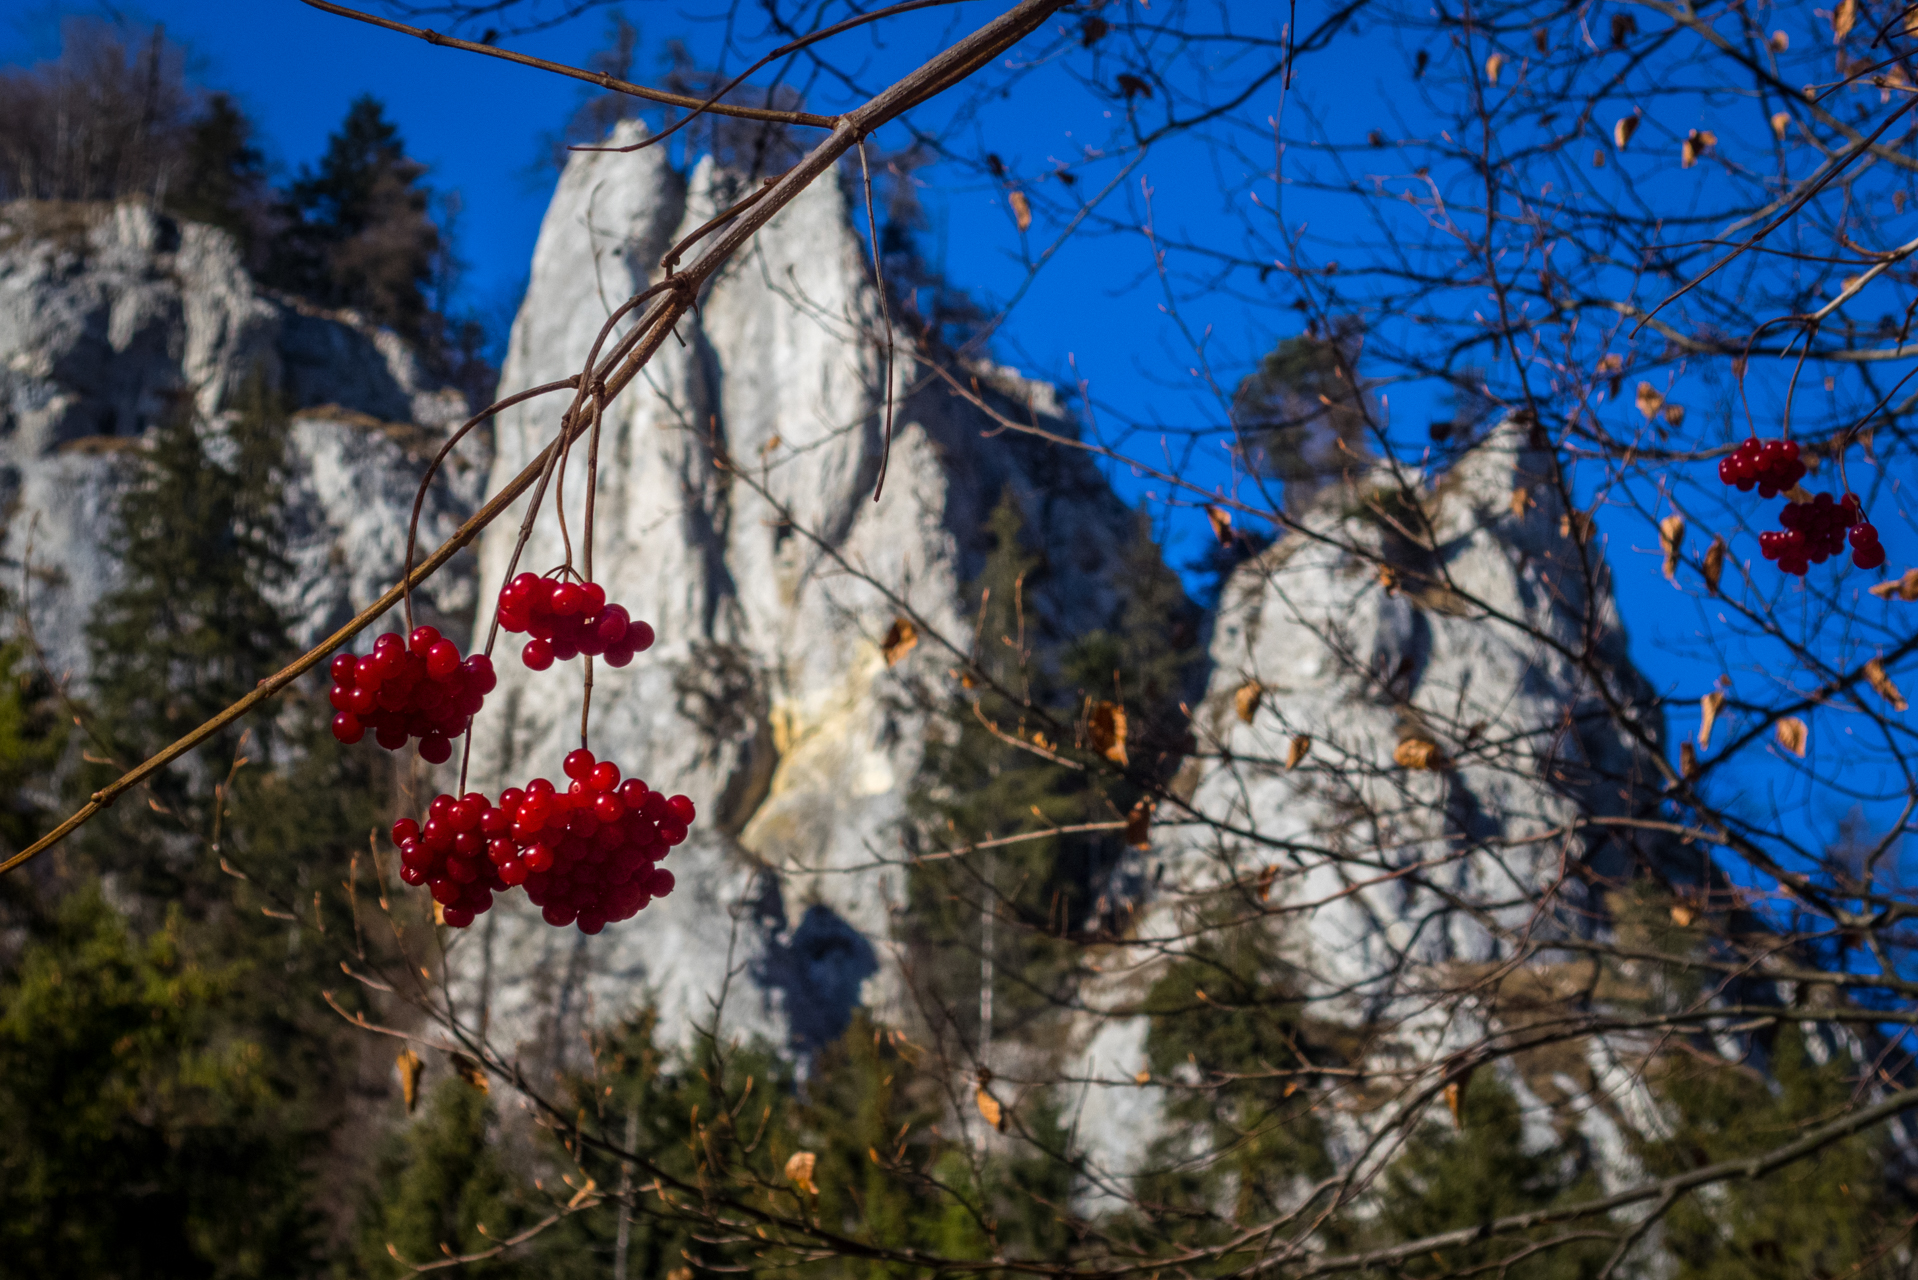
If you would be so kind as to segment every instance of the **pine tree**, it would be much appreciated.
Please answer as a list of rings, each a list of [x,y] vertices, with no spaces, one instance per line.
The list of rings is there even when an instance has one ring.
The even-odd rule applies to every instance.
[[[212,93],[185,132],[182,178],[168,193],[168,210],[182,218],[219,227],[236,237],[244,261],[253,264],[258,260],[271,198],[267,185],[265,153],[255,144],[256,129],[229,93]]]
[[[1456,1120],[1424,1119],[1384,1177],[1376,1221],[1364,1235],[1373,1244],[1404,1242],[1566,1202],[1596,1198],[1601,1193],[1596,1178],[1578,1164],[1576,1143],[1528,1151],[1518,1099],[1509,1088],[1488,1073],[1469,1081],[1460,1098]],[[1451,1276],[1477,1267],[1518,1280],[1588,1280],[1600,1273],[1613,1248],[1608,1241],[1579,1240],[1531,1254],[1532,1246],[1559,1233],[1549,1228],[1494,1245],[1473,1245],[1441,1251],[1408,1260],[1400,1273],[1406,1276]],[[1578,1225],[1585,1230],[1621,1229],[1600,1219]]]
[[[272,283],[330,306],[352,307],[413,341],[438,344],[428,291],[443,260],[442,237],[430,214],[431,192],[421,183],[426,167],[408,157],[398,130],[377,98],[365,94],[354,100],[316,169],[304,169],[287,190],[287,206],[294,223],[277,247],[268,275]]]
[[[1906,1274],[1907,1266],[1877,1252],[1887,1241],[1904,1234],[1909,1205],[1898,1207],[1887,1181],[1888,1154],[1879,1138],[1863,1134],[1842,1140],[1761,1179],[1732,1179],[1709,1195],[1693,1194],[1676,1205],[1665,1220],[1664,1243],[1678,1280],[1785,1280],[1808,1276],[1857,1276],[1864,1280]],[[1650,1172],[1661,1176],[1765,1152],[1854,1105],[1856,1067],[1842,1050],[1830,1052],[1823,1065],[1813,1061],[1803,1032],[1789,1023],[1773,1036],[1768,1052],[1756,1057],[1765,1068],[1678,1054],[1662,1062],[1653,1076],[1657,1093],[1676,1123],[1669,1137],[1644,1144],[1642,1153]]]
[[[289,1277],[316,1272],[317,1223],[309,1209],[304,1169],[312,1138],[286,1126],[279,1094],[259,1045],[238,1034],[226,1013],[248,984],[248,968],[199,951],[177,911],[142,941],[93,885],[69,893],[0,982],[0,1240],[0,1276]]]

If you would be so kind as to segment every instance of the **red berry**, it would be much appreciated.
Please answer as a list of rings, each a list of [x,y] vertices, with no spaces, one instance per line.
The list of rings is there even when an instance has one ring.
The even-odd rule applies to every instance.
[[[586,615],[598,614],[606,605],[606,593],[598,583],[586,582],[580,586],[586,606],[580,611]]]
[[[364,734],[364,728],[360,720],[350,712],[341,711],[332,719],[331,728],[334,737],[343,744],[351,745],[360,741]]]
[[[419,753],[421,758],[432,764],[446,763],[452,753],[451,743],[445,735],[436,731],[423,736],[419,745]]]
[[[403,863],[399,871],[399,876],[402,882],[410,886],[417,887],[425,883],[427,878],[425,871],[410,864]]]
[[[611,792],[620,784],[620,771],[617,765],[609,760],[595,764],[586,776],[585,780],[591,789],[598,792]]]
[[[436,628],[424,625],[413,630],[408,638],[407,649],[412,654],[423,658],[434,644],[440,641],[441,635]]]
[[[647,887],[648,892],[655,898],[667,897],[675,888],[675,879],[672,872],[664,868],[655,868],[650,875]]]
[[[397,750],[405,745],[408,739],[408,735],[404,727],[388,722],[378,726],[376,733],[376,740],[379,746],[390,751]]]
[[[637,778],[628,778],[617,787],[617,793],[625,808],[636,811],[645,801],[649,789],[644,781]]]
[[[329,671],[335,683],[349,686],[355,683],[358,658],[350,653],[343,652],[335,655],[329,665]]]
[[[533,671],[544,671],[552,666],[554,659],[553,647],[547,640],[536,638],[525,644],[521,654],[523,665]]]
[[[635,620],[628,629],[625,645],[636,652],[644,652],[652,646],[656,638],[654,630],[647,622]]]
[[[558,585],[552,593],[551,602],[552,613],[563,617],[580,614],[584,609],[587,599],[585,591],[579,586],[570,582]]]
[[[553,867],[555,856],[551,848],[543,843],[536,843],[526,848],[520,857],[529,871],[542,872]]]
[[[354,682],[358,687],[372,691],[378,690],[385,678],[385,669],[378,655],[370,655],[358,659],[355,667]]]
[[[570,752],[563,760],[563,770],[568,777],[577,780],[585,777],[595,768],[596,760],[591,751],[581,748]]]
[[[470,688],[482,695],[490,693],[497,687],[497,676],[491,659],[483,653],[473,655],[466,660],[462,667]]]
[[[1886,554],[1882,546],[1875,544],[1854,549],[1852,555],[1854,566],[1866,570],[1876,569],[1885,563]]]
[[[461,894],[461,885],[449,878],[442,877],[429,880],[429,888],[433,898],[444,906],[458,901]]]
[[[428,674],[434,681],[444,681],[460,667],[460,656],[457,646],[450,641],[440,640],[433,644],[429,649],[426,656]]]
[[[474,921],[475,917],[472,911],[453,906],[446,906],[442,911],[442,920],[448,927],[461,928],[469,927]]]

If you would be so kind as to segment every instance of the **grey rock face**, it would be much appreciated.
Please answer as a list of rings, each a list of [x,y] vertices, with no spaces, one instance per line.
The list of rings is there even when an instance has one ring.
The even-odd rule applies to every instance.
[[[986,514],[1009,491],[1055,572],[1051,588],[1029,601],[1035,626],[1069,632],[1109,623],[1123,596],[1119,557],[1132,517],[1084,459],[1008,437],[980,438],[991,422],[940,390],[913,390],[918,376],[904,353],[894,378],[895,424],[887,483],[874,503],[886,398],[880,306],[837,179],[826,178],[779,215],[731,265],[603,423],[592,577],[659,633],[658,645],[622,671],[597,665],[590,745],[657,789],[694,795],[704,808],[691,839],[668,858],[679,891],[593,939],[547,926],[517,894],[487,917],[454,957],[467,1010],[483,1002],[503,1044],[578,1043],[556,1020],[587,1008],[608,1019],[655,1001],[671,1035],[710,1025],[723,987],[726,1029],[803,1050],[837,1036],[857,1003],[901,1012],[893,914],[905,898],[897,861],[900,829],[952,652],[971,643],[966,585],[980,570]],[[575,374],[610,309],[654,276],[664,250],[735,197],[734,179],[706,164],[683,182],[657,151],[577,154],[565,171],[543,226],[502,385],[509,391]],[[560,774],[561,757],[580,742],[581,663],[529,673],[502,632],[501,683],[476,734],[473,782],[489,790]],[[552,438],[564,401],[509,410],[497,426],[496,490]],[[512,564],[518,514],[489,528],[482,545],[481,627]],[[549,505],[516,569],[545,572],[567,555]],[[584,449],[565,468],[565,509],[577,564],[583,548]],[[880,641],[908,605],[923,623],[918,649],[889,668]],[[1000,377],[1001,389],[1065,432],[1047,389]],[[553,1000],[552,980],[575,993]]]
[[[1634,860],[1666,855],[1574,824],[1582,817],[1625,814],[1661,789],[1662,719],[1628,657],[1600,546],[1579,547],[1548,483],[1549,458],[1526,448],[1523,430],[1504,426],[1445,475],[1415,478],[1424,516],[1400,509],[1391,485],[1333,495],[1305,514],[1303,527],[1236,571],[1225,589],[1211,649],[1212,683],[1194,718],[1202,753],[1182,775],[1205,836],[1171,834],[1152,855],[1164,868],[1136,933],[1164,944],[1117,948],[1091,1004],[1121,1011],[1141,998],[1200,912],[1237,901],[1263,911],[1295,971],[1312,1017],[1349,1027],[1389,1028],[1381,1053],[1400,1062],[1432,1062],[1477,1038],[1485,1024],[1455,998],[1461,976],[1510,956],[1513,937],[1587,936],[1604,928],[1603,885],[1627,878]],[[1145,1062],[1146,1020],[1084,1018],[1078,1075],[1102,1082],[1086,1087],[1080,1134],[1112,1174],[1134,1168],[1161,1128],[1157,1087],[1132,1083]],[[1636,1105],[1628,1078],[1598,1045],[1590,1069],[1618,1108]],[[1408,769],[1394,756],[1408,739],[1434,744],[1442,767]],[[1604,1146],[1617,1118],[1595,1110],[1576,1119]],[[1300,736],[1311,744],[1295,767],[1286,762]]]
[[[244,271],[230,237],[215,229],[165,218],[142,206],[18,205],[0,206],[0,491],[6,499],[6,555],[16,571],[31,558],[28,590],[38,637],[54,671],[82,678],[86,668],[84,629],[94,603],[117,581],[117,555],[111,541],[114,505],[143,434],[186,400],[216,428],[258,381],[294,413],[286,493],[294,575],[284,599],[303,642],[325,635],[399,577],[407,518],[426,456],[465,411],[463,396],[430,378],[405,342],[346,313],[323,313],[261,291]],[[427,499],[420,537],[430,549],[470,513],[484,476],[484,445],[475,456],[457,460]],[[473,602],[471,560],[422,594],[425,614],[463,633]]]

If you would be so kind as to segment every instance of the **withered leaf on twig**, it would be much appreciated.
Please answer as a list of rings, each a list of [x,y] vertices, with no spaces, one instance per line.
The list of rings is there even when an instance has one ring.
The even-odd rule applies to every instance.
[[[1773,114],[1770,118],[1770,124],[1776,138],[1783,141],[1790,122],[1790,116],[1788,112],[1780,111]]]
[[[1902,712],[1907,710],[1908,704],[1889,676],[1879,659],[1873,658],[1865,664],[1863,670],[1871,686],[1895,711]]]
[[[1805,722],[1797,717],[1784,717],[1779,720],[1776,727],[1776,736],[1781,746],[1801,758],[1806,754],[1808,735],[1808,728]]]
[[[1153,801],[1142,797],[1132,808],[1127,817],[1123,835],[1128,846],[1137,849],[1147,849],[1150,845],[1149,830],[1154,807]]]
[[[1714,540],[1705,553],[1702,568],[1707,587],[1714,594],[1718,593],[1720,580],[1727,551],[1727,545],[1722,537],[1714,536]]]
[[[1503,53],[1493,52],[1485,61],[1485,71],[1488,82],[1495,87],[1498,83],[1500,72],[1505,61]]]
[[[813,1180],[816,1164],[816,1153],[802,1150],[794,1153],[787,1161],[784,1167],[784,1175],[798,1190],[805,1194],[816,1197],[820,1194]]]
[[[1261,703],[1265,687],[1258,681],[1252,680],[1243,684],[1235,691],[1234,698],[1235,711],[1242,723],[1252,724]]]
[[[1835,42],[1843,42],[1857,23],[1857,0],[1841,0],[1831,15]]]
[[[1014,214],[1017,228],[1021,233],[1027,232],[1032,223],[1032,213],[1029,199],[1024,192],[1016,189],[1009,193],[1008,202]]]
[[[455,1053],[449,1055],[449,1059],[457,1074],[469,1085],[483,1094],[490,1094],[490,1084],[484,1071],[477,1062],[461,1054]]]
[[[1680,773],[1682,778],[1689,780],[1696,776],[1697,770],[1697,753],[1693,743],[1688,740],[1680,742]]]
[[[1377,578],[1385,592],[1389,596],[1396,595],[1399,587],[1399,576],[1397,571],[1392,565],[1380,563],[1377,570]]]
[[[1289,743],[1285,760],[1285,767],[1290,770],[1296,767],[1300,762],[1304,760],[1311,750],[1312,740],[1308,735],[1300,734],[1294,736]]]
[[[1234,542],[1231,513],[1216,504],[1206,503],[1203,508],[1217,540],[1223,546],[1229,546]]]
[[[406,1048],[398,1055],[396,1063],[400,1076],[403,1100],[408,1114],[412,1114],[416,1109],[418,1101],[418,1088],[424,1065],[422,1059],[410,1048]]]
[[[1626,148],[1639,126],[1640,118],[1635,114],[1620,118],[1614,125],[1613,135],[1616,146],[1622,150]]]
[[[1683,405],[1668,401],[1662,411],[1662,415],[1668,425],[1675,428],[1682,427],[1686,412]]]
[[[1123,766],[1129,763],[1126,750],[1127,729],[1126,712],[1122,705],[1105,701],[1093,701],[1088,709],[1087,730],[1091,747],[1106,759]]]
[[[1414,770],[1433,770],[1442,767],[1444,758],[1437,744],[1427,739],[1412,737],[1400,741],[1394,751],[1394,761],[1401,767]]]
[[[888,667],[895,665],[918,644],[918,637],[915,625],[903,616],[893,621],[882,641],[882,652]]]
[[[1642,381],[1636,386],[1635,403],[1642,415],[1648,423],[1658,414],[1665,402],[1664,396],[1650,382]]]
[[[976,1091],[975,1102],[981,1117],[996,1130],[1004,1132],[1006,1128],[1006,1118],[1001,1104],[993,1097],[985,1086],[981,1085]]]
[[[1698,745],[1701,750],[1708,750],[1713,727],[1726,699],[1724,693],[1714,689],[1700,699],[1701,715],[1701,722],[1698,734]]]
[[[1455,1124],[1455,1128],[1462,1131],[1463,1127],[1462,1111],[1470,1083],[1472,1073],[1469,1069],[1445,1085],[1444,1092],[1445,1100]]]
[[[1560,535],[1574,538],[1577,543],[1582,546],[1588,542],[1595,528],[1595,520],[1589,513],[1578,511],[1569,511],[1560,518]]]
[[[1670,909],[1670,918],[1674,924],[1681,928],[1687,928],[1696,918],[1697,914],[1695,908],[1683,903],[1676,903]]]
[[[1874,596],[1887,599],[1895,596],[1902,601],[1907,602],[1918,601],[1918,568],[1912,568],[1896,579],[1890,579],[1872,586],[1868,591]]]
[[[1524,486],[1518,486],[1512,490],[1510,503],[1512,514],[1516,517],[1522,518],[1530,508],[1537,505],[1528,488]]]
[[[1279,870],[1277,864],[1268,864],[1260,873],[1257,880],[1257,892],[1260,902],[1267,901]]]
[[[1705,130],[1691,129],[1681,148],[1681,168],[1692,168],[1699,158],[1714,147],[1717,141],[1716,135],[1710,131]]]
[[[1659,526],[1660,543],[1663,554],[1663,572],[1668,581],[1676,582],[1676,575],[1686,528],[1686,521],[1682,515],[1674,513],[1661,520]]]

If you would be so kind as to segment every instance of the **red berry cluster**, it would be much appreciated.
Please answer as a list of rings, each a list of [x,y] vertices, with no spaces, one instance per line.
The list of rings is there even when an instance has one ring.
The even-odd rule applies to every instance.
[[[451,739],[458,737],[498,682],[490,658],[478,653],[462,661],[457,645],[428,625],[415,629],[406,642],[395,632],[379,636],[370,655],[336,654],[329,668],[334,681],[329,698],[336,711],[331,732],[343,744],[357,743],[371,727],[380,746],[396,751],[418,737],[420,756],[430,763],[442,763],[451,757]]]
[[[1789,490],[1799,483],[1808,470],[1800,458],[1799,446],[1793,441],[1782,439],[1761,441],[1754,437],[1743,441],[1733,453],[1720,461],[1719,476],[1722,482],[1747,492],[1757,487],[1761,497],[1768,499]]]
[[[1779,513],[1782,530],[1760,533],[1760,552],[1786,573],[1803,576],[1810,567],[1841,553],[1849,539],[1854,564],[1861,569],[1876,569],[1887,560],[1876,529],[1864,517],[1857,495],[1847,493],[1840,499],[1825,491],[1808,500],[1791,502]],[[1794,490],[1807,472],[1797,443],[1782,439],[1760,441],[1754,437],[1743,442],[1718,465],[1721,482],[1747,492],[1756,487],[1763,498]]]
[[[1761,553],[1789,574],[1804,575],[1810,566],[1842,553],[1849,537],[1854,565],[1864,570],[1882,566],[1886,557],[1875,528],[1863,518],[1856,495],[1848,494],[1840,501],[1827,492],[1819,492],[1811,502],[1789,504],[1779,513],[1783,531],[1770,531],[1760,534]]]
[[[494,893],[520,884],[550,925],[576,924],[584,934],[597,934],[608,923],[627,919],[674,888],[673,873],[656,865],[672,846],[682,843],[697,811],[685,795],[663,796],[637,778],[621,781],[619,768],[581,749],[568,754],[563,765],[573,783],[562,793],[544,778],[503,792],[497,808],[481,793],[436,796],[423,829],[410,818],[395,823],[391,833],[402,854],[401,878],[410,885],[428,885],[448,926],[465,927],[491,907]]]
[[[622,605],[606,603],[605,590],[597,584],[521,573],[500,591],[498,613],[500,625],[512,633],[531,633],[521,655],[526,668],[543,672],[556,660],[566,661],[580,655],[603,656],[612,667],[625,667],[636,653],[645,651],[655,640],[652,626],[634,619]]]

